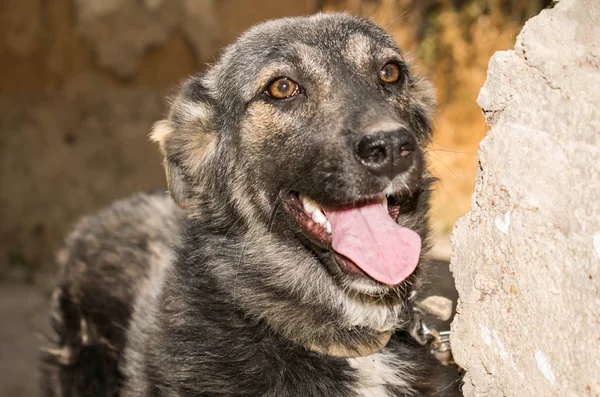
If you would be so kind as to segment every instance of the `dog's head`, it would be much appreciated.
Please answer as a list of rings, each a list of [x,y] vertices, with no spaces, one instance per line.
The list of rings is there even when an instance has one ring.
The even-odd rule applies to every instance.
[[[225,235],[233,226],[245,230],[243,239],[251,273],[294,290],[304,290],[314,300],[321,296],[334,308],[353,300],[355,312],[379,304],[386,315],[349,314],[348,325],[382,329],[396,324],[400,302],[407,298],[426,234],[428,180],[422,151],[430,136],[434,99],[429,85],[411,73],[405,57],[389,35],[370,22],[342,14],[321,14],[311,17],[274,20],[252,28],[226,50],[220,60],[204,75],[189,79],[173,102],[169,118],[156,124],[153,134],[164,154],[169,187],[174,200],[204,222],[206,228]],[[244,266],[244,258],[232,265]]]

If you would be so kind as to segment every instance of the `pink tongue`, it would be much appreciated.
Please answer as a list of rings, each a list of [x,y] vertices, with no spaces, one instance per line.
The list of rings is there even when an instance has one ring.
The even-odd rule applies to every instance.
[[[323,208],[332,226],[332,246],[335,251],[349,259],[368,275],[379,282],[390,285],[398,284],[409,276],[415,269],[418,263],[421,249],[421,240],[419,235],[411,229],[402,227],[393,220],[382,203],[373,203],[362,206],[344,209],[331,209]]]

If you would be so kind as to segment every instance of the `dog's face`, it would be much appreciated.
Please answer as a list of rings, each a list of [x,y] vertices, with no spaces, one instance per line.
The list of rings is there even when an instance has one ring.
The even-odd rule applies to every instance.
[[[266,234],[301,257],[297,261],[309,264],[295,274],[314,279],[316,285],[325,277],[342,291],[360,294],[405,298],[411,276],[420,258],[422,239],[426,237],[427,180],[422,148],[430,138],[433,98],[429,85],[412,75],[404,57],[390,36],[370,22],[340,14],[323,14],[312,17],[275,20],[253,28],[228,49],[220,60],[206,75],[189,81],[174,102],[169,119],[157,124],[153,137],[161,143],[171,192],[177,202],[226,231],[242,218],[247,228]],[[276,266],[288,266],[285,251],[279,261],[275,258],[269,272]]]

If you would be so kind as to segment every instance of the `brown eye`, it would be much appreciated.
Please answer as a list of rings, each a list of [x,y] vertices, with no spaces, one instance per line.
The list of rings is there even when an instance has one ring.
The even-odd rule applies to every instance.
[[[380,80],[386,83],[395,83],[400,79],[401,75],[400,67],[394,63],[388,63],[379,71],[379,76]]]
[[[298,94],[299,92],[299,87],[297,83],[290,79],[286,77],[282,77],[272,82],[268,87],[266,91],[266,94],[273,98],[278,99],[282,99],[289,98]]]

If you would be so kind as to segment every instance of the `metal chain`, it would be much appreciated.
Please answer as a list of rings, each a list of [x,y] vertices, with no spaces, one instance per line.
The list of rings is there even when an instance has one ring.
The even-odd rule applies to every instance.
[[[425,314],[421,309],[415,307],[414,309],[415,316],[415,320],[413,328],[410,333],[413,338],[421,345],[429,345],[431,353],[444,365],[455,365],[452,355],[450,341],[450,330],[438,331],[437,329],[431,328],[423,321]]]

